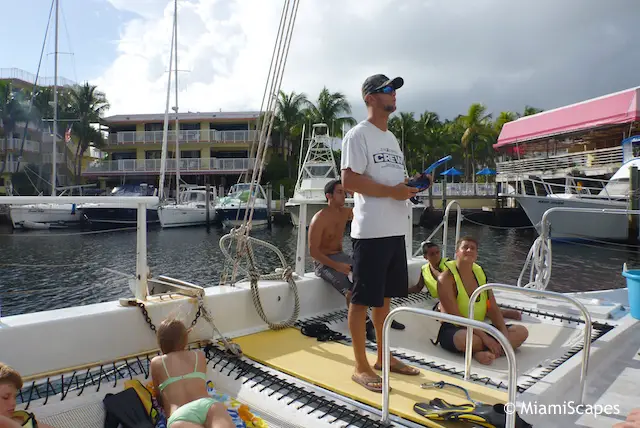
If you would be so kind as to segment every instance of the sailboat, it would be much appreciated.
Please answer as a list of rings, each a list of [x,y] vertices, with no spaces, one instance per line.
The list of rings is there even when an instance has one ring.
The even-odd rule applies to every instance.
[[[304,159],[300,159],[298,178],[295,187],[293,196],[285,205],[290,213],[292,222],[297,228],[299,224],[299,210],[300,206],[297,200],[304,199],[307,203],[307,224],[318,211],[327,206],[327,201],[324,191],[324,187],[328,182],[340,178],[331,146],[331,138],[328,132],[328,125],[321,123],[312,125],[312,135]],[[353,206],[353,197],[345,199],[345,206]]]
[[[179,141],[180,137],[178,109],[178,91],[177,40],[177,9],[176,7],[174,18],[173,39],[174,43],[172,47],[174,49],[175,97],[176,103],[174,110],[176,114],[175,121],[176,147],[175,151],[176,155],[175,163],[176,173],[176,194],[175,203],[170,203],[166,200],[158,206],[157,212],[162,228],[201,225],[207,224],[207,210],[212,218],[215,213],[216,191],[215,187],[211,187],[208,195],[206,186],[187,186],[181,190],[180,181],[180,156]],[[167,91],[167,107],[170,94],[170,84]],[[161,182],[164,183],[164,175],[162,175]]]
[[[126,185],[114,189],[113,196],[158,196],[160,202],[147,206],[146,225],[163,225],[163,219],[167,225],[176,223],[174,216],[183,213],[167,207],[172,206],[165,197],[165,190],[164,186],[167,161],[168,130],[169,122],[169,108],[172,74],[175,66],[175,76],[176,106],[172,107],[175,112],[176,157],[174,161],[176,169],[176,204],[181,202],[180,197],[180,182],[179,165],[180,161],[179,136],[180,138],[177,99],[178,101],[177,70],[177,0],[174,3],[174,15],[169,64],[170,62],[167,89],[161,161],[160,183],[157,189],[152,185],[145,183],[138,185]],[[104,203],[88,206],[84,210],[84,215],[90,223],[101,227],[117,225],[135,225],[137,221],[136,208],[122,207],[117,203]],[[175,64],[174,68],[171,66],[175,56]]]
[[[78,223],[83,219],[80,207],[75,204],[43,204],[15,205],[10,205],[9,210],[11,221],[14,228],[39,229],[47,229],[53,227],[65,227],[71,224]],[[59,20],[59,1],[55,1],[55,38],[54,61],[54,76],[53,107],[54,111],[53,124],[51,190],[51,196],[56,196],[57,160],[58,125],[58,59],[59,55],[58,48]],[[37,84],[37,79],[33,86]]]

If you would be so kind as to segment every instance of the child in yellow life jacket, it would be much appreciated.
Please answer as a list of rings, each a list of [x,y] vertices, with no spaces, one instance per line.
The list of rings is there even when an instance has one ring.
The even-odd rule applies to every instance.
[[[37,422],[35,416],[31,413],[20,410],[16,410],[16,397],[23,384],[20,374],[13,368],[5,364],[0,362],[0,427],[16,427],[14,426],[33,428],[52,428],[51,426]]]
[[[426,286],[428,292],[433,298],[438,298],[437,281],[438,275],[446,269],[445,263],[450,259],[441,257],[441,252],[439,246],[433,242],[427,241],[422,245],[423,255],[428,262],[422,266],[420,275],[417,283],[409,288],[409,293],[418,293]]]

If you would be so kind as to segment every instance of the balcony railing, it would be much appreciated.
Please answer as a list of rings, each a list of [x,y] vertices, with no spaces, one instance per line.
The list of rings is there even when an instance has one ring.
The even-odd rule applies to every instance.
[[[496,192],[496,183],[470,183],[446,183],[446,196],[495,196]],[[437,197],[442,197],[443,183],[435,183],[432,187],[432,196]],[[417,194],[421,198],[428,198],[428,191],[424,191]]]
[[[258,131],[254,130],[228,131],[204,130],[183,130],[179,132],[179,139],[180,143],[248,143],[259,137]],[[147,144],[163,144],[163,131],[145,131],[141,132],[133,131],[122,131],[109,136],[108,140],[108,144],[112,145],[127,144],[136,144],[140,143]],[[169,144],[176,141],[176,131],[168,131],[167,137]]]
[[[35,141],[31,140],[25,140],[24,151],[37,153],[40,152],[40,142]],[[22,144],[22,140],[18,138],[9,138],[8,143],[7,150],[12,151],[19,151]],[[2,144],[0,141],[0,145]]]
[[[50,153],[46,153],[42,155],[42,163],[45,164],[51,164],[53,159],[52,158],[52,154]],[[57,151],[56,160],[56,164],[64,164],[64,153],[58,152]]]
[[[186,158],[180,160],[180,173],[188,173],[209,172],[220,173],[237,173],[246,171],[249,167],[251,161],[252,166],[256,159],[241,158]],[[82,173],[83,175],[116,174],[160,173],[161,159],[140,160],[136,159],[123,159],[125,160],[97,161],[90,164]],[[166,172],[176,172],[176,159],[167,159]]]
[[[34,74],[18,68],[0,68],[0,79],[16,79],[33,84],[36,82],[36,77]],[[54,86],[54,77],[48,77],[38,76],[38,86]],[[58,76],[58,86],[72,86],[76,83],[69,79]]]
[[[573,169],[593,168],[604,167],[618,167],[622,165],[623,153],[621,147],[608,148],[547,157],[516,160],[504,162],[500,162],[496,164],[498,174],[546,173],[555,172],[569,172]]]

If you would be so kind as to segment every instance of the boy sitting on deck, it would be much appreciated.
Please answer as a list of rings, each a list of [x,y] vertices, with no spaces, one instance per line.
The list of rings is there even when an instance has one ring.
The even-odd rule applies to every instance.
[[[478,251],[478,242],[473,238],[469,236],[460,239],[456,246],[456,260],[445,262],[447,269],[438,276],[438,293],[440,300],[440,311],[453,315],[465,317],[469,316],[470,295],[479,287],[487,283],[486,276],[480,267],[476,263]],[[493,326],[499,330],[509,341],[514,349],[520,347],[528,337],[528,330],[522,325],[505,325],[503,311],[499,308],[492,290],[480,294],[474,305],[474,320],[483,321],[487,315],[491,319]],[[505,354],[497,340],[480,330],[474,328],[472,349],[474,358],[482,364],[491,364],[495,358]],[[441,325],[436,344],[439,342],[443,348],[456,353],[464,353],[466,349],[466,327],[444,322]],[[509,317],[520,319],[520,313],[516,311],[508,311]]]
[[[448,270],[447,263],[452,261],[447,257],[442,258],[440,247],[435,243],[428,241],[422,244],[423,256],[428,262],[421,267],[421,272],[419,277],[417,283],[409,288],[409,293],[419,293],[426,286],[428,292],[433,298],[438,299],[438,277],[444,272]],[[511,309],[501,309],[503,317],[517,320],[521,320],[521,312]],[[476,270],[480,272],[486,284],[487,280],[486,274],[480,265],[475,264]],[[434,308],[434,310],[439,307],[439,301]]]
[[[53,428],[49,425],[36,422],[35,416],[31,413],[23,411],[16,411],[16,399],[18,392],[23,387],[23,382],[19,373],[11,367],[0,362],[0,428],[34,427],[43,428]]]

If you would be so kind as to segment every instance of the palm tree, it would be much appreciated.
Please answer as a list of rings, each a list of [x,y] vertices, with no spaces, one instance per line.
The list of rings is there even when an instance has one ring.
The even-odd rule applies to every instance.
[[[467,159],[465,173],[468,182],[468,174],[472,173],[472,179],[475,183],[475,154],[474,152],[475,146],[480,138],[486,136],[490,131],[490,120],[492,115],[486,112],[486,106],[479,103],[474,103],[469,108],[467,115],[463,116],[461,119],[465,127],[465,131],[461,138],[461,144],[465,151]],[[471,149],[471,155],[469,158],[469,146]]]
[[[284,142],[288,148],[289,170],[289,176],[291,177],[293,171],[295,170],[294,165],[295,156],[292,155],[297,152],[299,138],[302,132],[302,126],[305,121],[305,110],[309,107],[309,103],[305,94],[301,93],[292,92],[288,94],[280,90],[276,104],[276,116],[274,122],[274,128],[280,135],[280,145],[284,155]]]
[[[418,126],[413,113],[401,112],[398,115],[391,117],[388,124],[389,130],[395,135],[398,140],[402,151],[405,157],[405,162],[410,173],[414,170],[414,164],[420,152],[420,147],[423,142],[419,139],[417,130]]]
[[[526,105],[522,116],[526,116],[533,115],[538,113],[543,112],[543,110],[527,105]]]
[[[53,91],[52,87],[42,87],[37,89],[33,99],[32,112],[33,120],[40,122],[44,119],[53,117]]]
[[[97,90],[96,86],[86,83],[83,85],[77,85],[71,88],[65,96],[62,111],[62,116],[71,121],[71,134],[77,138],[77,147],[74,161],[75,169],[74,174],[76,179],[76,183],[80,184],[80,179],[82,163],[82,157],[88,148],[92,145],[98,148],[102,147],[104,143],[104,138],[102,134],[95,126],[101,122],[103,114],[110,106],[106,98],[105,94]]]
[[[494,129],[497,135],[499,135],[501,131],[504,124],[515,120],[517,117],[516,113],[508,111],[502,111],[494,123]]]
[[[311,124],[316,123],[325,123],[329,128],[330,135],[337,137],[342,137],[342,131],[343,125],[347,125],[352,126],[356,124],[356,120],[350,116],[352,113],[351,107],[344,94],[340,92],[331,93],[325,86],[320,93],[316,103],[314,104],[310,102],[306,111],[307,122]]]
[[[28,118],[24,104],[18,91],[14,91],[10,82],[0,81],[0,131],[3,137],[3,144],[0,153],[3,157],[2,165],[0,168],[0,176],[5,171],[8,159],[8,139],[13,136],[16,129],[16,124],[20,122],[26,122]]]

